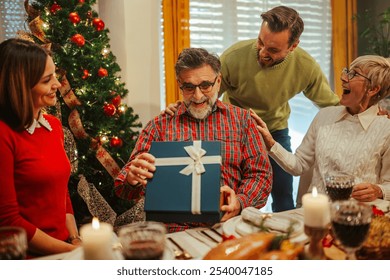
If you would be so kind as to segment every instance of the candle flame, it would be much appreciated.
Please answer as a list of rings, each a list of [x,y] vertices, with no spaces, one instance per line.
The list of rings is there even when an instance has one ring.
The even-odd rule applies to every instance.
[[[96,230],[100,228],[100,226],[98,218],[94,217],[92,221],[92,228]]]
[[[312,191],[312,195],[313,197],[317,197],[318,196],[318,192],[316,187],[313,187]]]

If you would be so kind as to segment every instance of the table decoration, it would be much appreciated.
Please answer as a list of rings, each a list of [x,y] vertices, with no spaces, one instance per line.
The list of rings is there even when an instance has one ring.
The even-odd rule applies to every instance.
[[[304,211],[304,226],[305,234],[310,237],[310,243],[308,249],[305,253],[306,258],[311,259],[325,259],[325,256],[322,244],[322,240],[329,231],[330,221],[330,216],[329,199],[325,194],[321,194],[317,192],[317,188],[313,187],[312,193],[308,193],[302,196],[302,203]]]
[[[356,252],[357,259],[378,260],[376,259],[386,260],[390,260],[390,216],[375,216],[372,220],[368,236],[362,247]]]
[[[92,223],[84,225],[80,229],[80,233],[82,240],[82,245],[84,253],[84,259],[89,260],[107,260],[114,259],[112,247],[113,231],[113,226],[107,223],[100,223],[98,219],[94,216]]]

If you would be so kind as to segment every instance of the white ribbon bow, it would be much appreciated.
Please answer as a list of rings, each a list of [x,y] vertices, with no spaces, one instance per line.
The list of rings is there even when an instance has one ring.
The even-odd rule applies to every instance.
[[[204,156],[207,152],[201,148],[201,141],[193,141],[193,146],[188,146],[184,147],[185,150],[190,157],[159,158],[156,159],[155,164],[157,166],[164,166],[181,165],[186,164],[188,165],[179,172],[182,174],[188,176],[192,173],[192,182],[191,205],[191,210],[192,214],[201,214],[201,174],[205,172],[204,164],[210,164],[217,163],[221,164],[221,156]]]

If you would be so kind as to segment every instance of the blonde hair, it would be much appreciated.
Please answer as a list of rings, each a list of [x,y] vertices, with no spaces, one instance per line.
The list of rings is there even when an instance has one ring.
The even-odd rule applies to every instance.
[[[372,88],[376,86],[381,86],[379,91],[374,99],[374,104],[385,98],[390,96],[390,58],[386,58],[378,55],[365,55],[357,57],[351,64],[349,68],[357,68],[361,69],[370,81],[366,81],[369,88]]]

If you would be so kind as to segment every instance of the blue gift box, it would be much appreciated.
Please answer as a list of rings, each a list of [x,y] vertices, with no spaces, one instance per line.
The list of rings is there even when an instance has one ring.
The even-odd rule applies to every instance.
[[[187,222],[215,223],[220,221],[221,214],[220,209],[221,147],[221,143],[213,141],[195,141],[191,142],[152,142],[150,152],[156,159],[156,170],[153,177],[147,184],[145,198],[145,205],[146,219],[155,221],[180,223]]]

